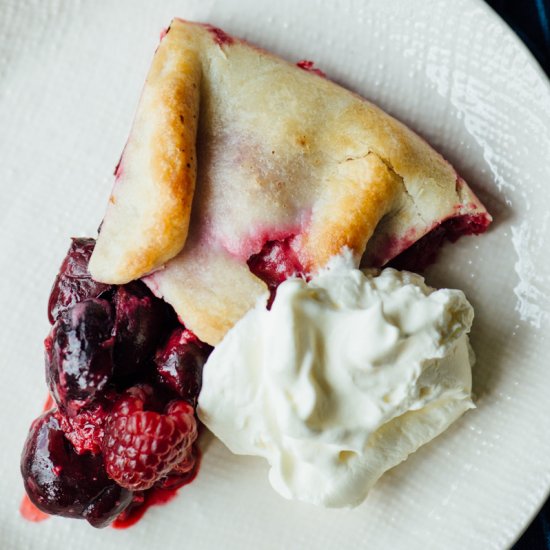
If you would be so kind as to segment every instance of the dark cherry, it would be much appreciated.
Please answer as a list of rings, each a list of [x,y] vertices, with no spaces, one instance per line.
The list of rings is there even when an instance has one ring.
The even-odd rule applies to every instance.
[[[387,265],[396,269],[417,272],[422,271],[435,262],[439,252],[445,241],[456,242],[461,236],[470,235],[479,235],[485,231],[490,223],[485,215],[481,214],[477,215],[466,215],[448,219],[432,230],[396,257],[391,260]]]
[[[85,508],[82,515],[93,527],[100,528],[108,526],[122,513],[132,504],[133,493],[113,482],[105,474],[105,478],[109,479],[109,483]]]
[[[172,324],[176,322],[175,316],[167,304],[152,295],[145,285],[140,282],[135,282],[118,287],[114,296],[115,316],[114,330],[116,337],[114,351],[115,375],[117,381],[132,378],[131,383],[142,374],[147,365],[152,364],[152,360],[162,334],[166,334]]]
[[[66,412],[70,409],[77,409],[90,403],[98,391],[103,389],[110,380],[113,370],[113,355],[114,339],[112,335],[113,325],[111,306],[106,300],[91,298],[75,304],[60,315],[45,343],[46,351],[46,379],[52,395],[60,408]]]
[[[61,313],[75,304],[85,299],[99,297],[111,289],[111,285],[97,282],[92,279],[88,269],[89,260],[95,245],[95,240],[90,238],[77,238],[73,240],[54,282],[49,299],[48,308],[48,316],[52,325]]]
[[[173,390],[181,397],[195,406],[202,383],[202,368],[213,348],[200,341],[192,332],[181,327],[174,330],[166,343],[157,353],[155,357],[155,362],[159,379]]]
[[[104,527],[113,521],[132,501],[132,493],[124,489],[108,478],[105,472],[101,455],[84,454],[78,455],[65,437],[55,409],[45,413],[33,422],[24,447],[21,462],[21,470],[27,494],[34,505],[44,512],[67,517],[87,519],[94,527]]]

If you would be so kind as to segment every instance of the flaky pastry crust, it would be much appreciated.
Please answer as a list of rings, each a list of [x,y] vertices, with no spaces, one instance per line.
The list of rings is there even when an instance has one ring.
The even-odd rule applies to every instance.
[[[295,246],[305,270],[316,271],[344,247],[350,248],[357,259],[382,265],[446,219],[466,215],[490,216],[456,171],[421,138],[368,101],[324,78],[300,68],[209,26],[175,19],[160,44],[151,68],[114,190],[90,266],[94,279],[119,284],[142,276],[152,289],[174,307],[183,322],[205,342],[215,345],[242,315],[267,292],[266,284],[249,271],[246,261],[268,241],[296,235]]]
[[[184,246],[188,231],[192,201],[196,180],[196,144],[202,67],[194,48],[187,48],[183,40],[166,40],[156,53],[143,90],[130,136],[115,172],[115,182],[97,244],[90,262],[90,270],[96,279],[115,284],[122,284],[138,278],[162,265],[177,254]],[[175,27],[172,39],[182,31]]]

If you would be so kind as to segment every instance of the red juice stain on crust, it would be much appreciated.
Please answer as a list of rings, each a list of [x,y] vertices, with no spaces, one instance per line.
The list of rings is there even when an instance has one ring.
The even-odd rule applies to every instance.
[[[298,67],[304,70],[315,74],[324,78],[326,78],[326,74],[321,70],[318,68],[314,67],[314,62],[310,60],[301,60],[296,63],[297,67]]]
[[[121,154],[121,156],[114,170],[113,176],[114,174],[115,179],[119,179],[122,174],[122,164],[123,154]]]
[[[204,24],[205,28],[211,33],[215,42],[220,46],[225,45],[230,45],[234,43],[234,38],[221,29],[217,27],[213,26],[209,24]]]

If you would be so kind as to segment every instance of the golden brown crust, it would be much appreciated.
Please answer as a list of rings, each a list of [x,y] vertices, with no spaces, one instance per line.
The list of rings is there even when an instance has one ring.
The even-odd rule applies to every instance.
[[[161,266],[183,248],[187,236],[196,177],[196,137],[198,122],[201,69],[200,59],[192,47],[182,49],[181,45],[185,38],[185,27],[176,27],[168,33],[158,48],[143,91],[132,130],[119,166],[119,173],[90,265],[90,271],[96,279],[111,283],[120,284],[142,276]]]
[[[236,318],[240,318],[263,297],[267,298],[268,292],[266,284],[251,273],[246,264],[222,251],[199,246],[185,247],[180,255],[172,261],[169,271],[161,270],[144,279],[155,293],[170,297],[170,303],[182,318],[186,326],[204,341],[213,345],[217,344],[234,324]]]
[[[266,293],[266,285],[247,270],[247,259],[260,250],[266,241],[296,235],[300,259],[308,270],[317,270],[344,247],[350,247],[358,261],[366,247],[368,257],[383,263],[447,218],[465,214],[490,216],[450,165],[416,134],[369,102],[330,81],[299,68],[209,26],[174,20],[155,57],[122,162],[122,171],[91,263],[92,275],[102,281],[119,283],[143,276],[167,262],[165,266],[145,279],[152,289],[174,307],[183,322],[203,340],[216,345],[232,325]],[[130,207],[116,210],[125,201]]]
[[[302,264],[309,271],[315,271],[323,267],[330,258],[340,253],[345,246],[357,254],[359,259],[380,220],[390,209],[398,193],[402,191],[402,181],[373,152],[364,157],[357,159],[348,159],[337,166],[325,193],[315,206],[310,226],[304,234],[301,255]]]

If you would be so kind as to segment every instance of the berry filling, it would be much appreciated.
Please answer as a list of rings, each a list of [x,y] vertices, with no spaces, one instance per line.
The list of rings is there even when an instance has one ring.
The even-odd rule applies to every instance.
[[[440,249],[446,241],[455,242],[462,236],[469,235],[478,235],[486,231],[491,220],[484,214],[477,215],[469,215],[459,216],[446,220],[391,260],[388,265],[397,269],[417,272],[422,271],[430,265],[434,263]]]
[[[72,306],[60,314],[45,342],[46,356],[46,377],[50,391],[57,405],[64,411],[86,405],[93,401],[97,393],[104,389],[113,374],[113,351],[115,340],[113,336],[113,318],[111,306],[105,299],[89,298]]]
[[[113,523],[117,527],[131,525],[142,516],[148,506],[169,501],[179,488],[193,480],[197,473],[200,459],[197,443],[198,425],[195,408],[202,381],[202,368],[212,349],[179,323],[171,307],[151,294],[142,282],[134,282],[121,286],[99,284],[92,280],[87,267],[94,245],[93,239],[74,239],[53,286],[48,309],[53,326],[45,341],[46,379],[51,393],[45,411],[32,425],[22,453],[21,469],[27,494],[20,511],[28,519],[38,521],[44,518],[44,513],[84,519],[97,528]]]
[[[268,307],[270,307],[275,297],[277,287],[285,280],[292,276],[304,276],[305,271],[295,251],[292,246],[292,241],[296,237],[292,236],[282,240],[272,240],[265,243],[259,253],[250,256],[247,262],[251,272],[266,283],[270,292],[270,297],[268,303]]]
[[[87,267],[95,245],[95,240],[87,238],[72,239],[72,243],[55,280],[50,296],[48,306],[48,314],[49,320],[53,324],[59,315],[68,308],[88,298],[95,298],[100,297],[111,290],[111,285],[97,282],[92,279]]]
[[[107,398],[95,400],[89,407],[81,409],[75,415],[63,414],[57,411],[56,414],[66,438],[69,440],[77,454],[82,454],[86,452],[97,454],[101,453],[101,445],[104,435],[104,426],[111,409],[111,401]]]
[[[423,237],[415,242],[388,242],[386,246],[389,251],[404,250],[393,258],[387,265],[397,269],[418,272],[422,271],[435,262],[439,251],[446,241],[454,242],[462,236],[469,235],[478,235],[486,231],[490,223],[490,219],[485,213],[476,215],[464,215],[448,219],[438,225]],[[295,235],[282,240],[272,240],[265,242],[260,252],[251,256],[247,262],[251,272],[266,283],[270,291],[270,298],[268,302],[268,308],[272,304],[278,286],[289,277],[295,275],[307,278],[307,274],[300,262],[293,244],[295,240]],[[381,267],[375,260],[373,265],[364,267]],[[384,253],[384,258],[392,255]]]
[[[113,302],[116,310],[114,328],[116,336],[114,351],[114,361],[116,365],[116,377],[118,381],[131,383],[145,372],[153,359],[159,342],[166,333],[177,324],[177,320],[172,309],[163,302],[154,297],[140,281],[117,288]]]
[[[198,339],[191,331],[180,327],[173,331],[165,345],[158,350],[154,360],[157,371],[159,383],[167,385],[183,399],[196,406],[202,383],[202,371],[206,358],[213,349]]]
[[[109,523],[131,503],[132,493],[117,484],[107,476],[101,455],[77,454],[65,436],[54,409],[45,413],[34,421],[24,447],[21,465],[21,469],[26,490],[32,502],[42,511],[67,517],[87,519],[94,527],[103,527]]]
[[[147,386],[131,388],[116,402],[107,421],[101,445],[107,474],[121,486],[132,491],[142,491],[150,488],[177,467],[179,472],[185,473],[193,468],[194,461],[190,460],[192,446],[197,437],[197,427],[192,406],[184,400],[172,400],[160,412],[144,409],[148,405],[152,404],[153,388]]]

